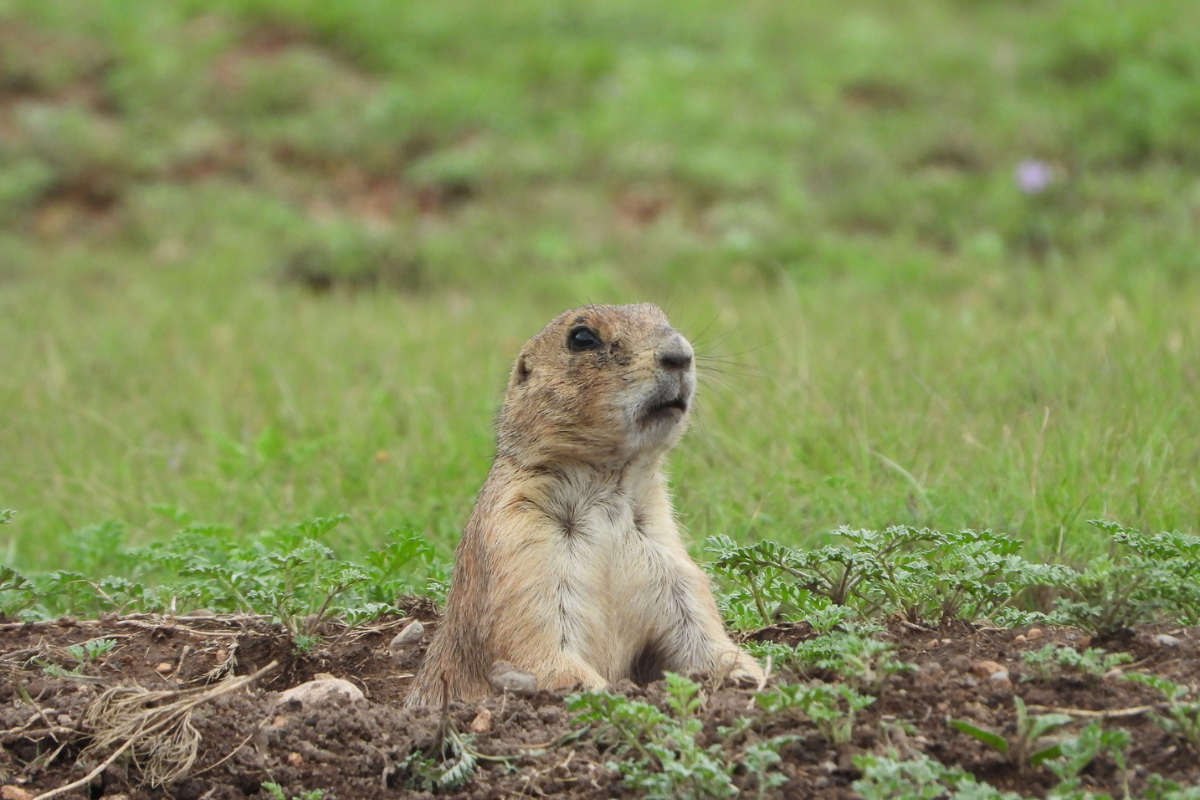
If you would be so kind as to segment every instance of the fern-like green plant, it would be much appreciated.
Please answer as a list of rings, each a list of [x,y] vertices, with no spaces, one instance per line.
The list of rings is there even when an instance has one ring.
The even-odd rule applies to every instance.
[[[1049,738],[1052,733],[1074,721],[1070,715],[1057,713],[1035,716],[1028,715],[1024,701],[1018,696],[1013,696],[1017,717],[1016,731],[1013,737],[1008,738],[997,732],[964,720],[946,720],[952,727],[971,736],[1005,756],[1014,766],[1023,771],[1037,767],[1046,760],[1060,757],[1063,753],[1059,740]]]
[[[596,737],[610,745],[615,758],[606,765],[621,775],[624,783],[642,797],[661,800],[680,798],[699,800],[734,797],[738,791],[731,778],[740,764],[757,777],[760,794],[779,780],[768,770],[779,761],[778,749],[795,737],[783,736],[728,751],[722,742],[703,747],[696,741],[704,725],[698,714],[702,706],[701,685],[681,676],[666,673],[666,711],[648,703],[605,692],[586,692],[568,697],[568,707],[576,716],[576,720],[597,726]],[[726,734],[726,741],[737,738]]]

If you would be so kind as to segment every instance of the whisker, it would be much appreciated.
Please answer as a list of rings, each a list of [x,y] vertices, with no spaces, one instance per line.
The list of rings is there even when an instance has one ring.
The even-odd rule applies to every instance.
[[[703,329],[694,337],[693,344],[694,348],[698,348],[703,346],[707,343],[703,338],[719,317],[721,312],[717,311],[705,325]]]
[[[728,357],[734,357],[759,351],[770,345],[774,344],[785,338],[786,334],[782,334],[756,346],[739,352],[723,354],[721,355]]]
[[[699,367],[701,374],[713,374],[753,379],[776,378],[782,377],[783,374],[752,365],[722,364],[701,364]]]

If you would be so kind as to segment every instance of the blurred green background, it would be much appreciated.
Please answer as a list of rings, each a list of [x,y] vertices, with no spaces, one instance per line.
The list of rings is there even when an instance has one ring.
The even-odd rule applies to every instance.
[[[391,2],[383,0],[0,0],[0,506],[19,512],[0,532],[0,560],[32,570],[84,565],[88,524],[116,518],[135,544],[172,533],[181,518],[229,523],[246,532],[318,514],[352,513],[337,535],[347,552],[366,551],[392,526],[422,531],[448,556],[490,462],[492,417],[518,346],[561,309],[589,302],[658,301],[706,356],[696,428],[671,459],[680,516],[696,540],[715,533],[802,543],[841,524],[992,528],[1028,539],[1037,553],[1076,559],[1101,546],[1085,520],[1103,516],[1148,529],[1200,530],[1200,245],[1200,6],[1193,0],[979,0],[756,2]]]

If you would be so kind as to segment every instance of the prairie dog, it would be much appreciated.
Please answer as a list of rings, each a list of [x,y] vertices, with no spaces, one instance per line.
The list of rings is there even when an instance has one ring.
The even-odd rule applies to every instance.
[[[564,312],[525,344],[512,370],[497,425],[497,455],[458,546],[444,616],[405,704],[412,706],[441,704],[446,687],[451,700],[476,700],[489,694],[489,670],[500,659],[533,673],[542,689],[597,688],[626,677],[644,683],[666,672],[708,671],[738,678],[762,678],[762,668],[727,635],[704,572],[692,561],[681,540],[661,466],[664,455],[685,431],[696,386],[693,348],[655,305],[592,306]]]

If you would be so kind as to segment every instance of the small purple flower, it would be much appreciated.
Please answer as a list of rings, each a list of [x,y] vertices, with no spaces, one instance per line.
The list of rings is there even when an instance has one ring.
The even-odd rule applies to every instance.
[[[1039,159],[1025,159],[1018,164],[1014,172],[1014,180],[1019,190],[1026,195],[1038,194],[1045,190],[1053,180],[1053,172],[1049,164]]]

